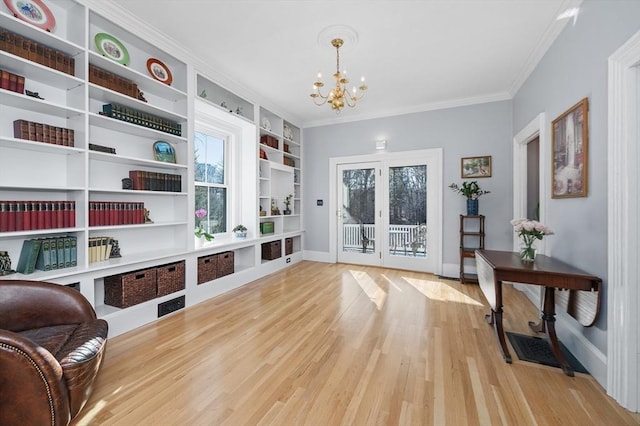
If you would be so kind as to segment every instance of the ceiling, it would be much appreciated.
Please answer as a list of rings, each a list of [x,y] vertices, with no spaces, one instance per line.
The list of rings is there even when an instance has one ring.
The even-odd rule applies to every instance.
[[[580,4],[581,0],[365,0],[358,1],[276,0],[112,0],[118,7],[182,45],[254,101],[265,99],[298,125],[306,127],[507,99],[511,98],[566,23],[578,18],[558,18],[563,12]],[[309,96],[317,73],[321,70],[327,86],[336,66],[335,50],[328,42],[318,43],[322,29],[337,24],[348,25],[358,33],[355,43],[346,42],[340,53],[341,65],[356,82],[364,74],[369,88],[365,97],[354,109],[346,108],[338,115],[327,105],[316,107]]]

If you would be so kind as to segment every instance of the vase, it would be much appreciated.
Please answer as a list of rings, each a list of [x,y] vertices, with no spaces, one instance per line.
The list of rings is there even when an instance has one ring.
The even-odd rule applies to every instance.
[[[247,231],[236,231],[235,236],[236,234],[236,238],[246,238],[247,236]]]
[[[479,211],[479,200],[477,199],[467,199],[467,215],[470,216],[477,216]]]
[[[534,247],[532,242],[528,243],[524,241],[521,241],[520,249],[519,253],[520,259],[524,262],[534,262],[536,255],[536,248]]]
[[[205,238],[203,237],[195,237],[195,248],[198,249],[203,247],[205,242]]]

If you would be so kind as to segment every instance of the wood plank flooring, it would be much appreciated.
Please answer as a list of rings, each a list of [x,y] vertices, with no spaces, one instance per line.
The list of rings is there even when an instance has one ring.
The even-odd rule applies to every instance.
[[[118,337],[109,340],[104,363],[91,398],[74,425],[513,425],[639,425],[638,416],[619,407],[589,375],[565,376],[561,370],[516,360],[511,366],[503,362],[491,327],[482,318],[489,311],[478,287],[414,272],[340,264],[325,264],[304,261],[292,267]],[[526,321],[538,318],[536,309],[519,291],[505,288],[505,330],[530,335]]]

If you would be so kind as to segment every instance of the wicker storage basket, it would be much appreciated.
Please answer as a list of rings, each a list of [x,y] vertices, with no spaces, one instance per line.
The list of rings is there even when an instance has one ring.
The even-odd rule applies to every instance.
[[[293,238],[285,238],[285,255],[289,255],[293,253]]]
[[[198,257],[198,277],[197,284],[201,284],[215,279],[217,271],[217,263],[218,259],[217,255],[209,255],[209,256]]]
[[[156,268],[134,271],[123,274],[104,277],[104,304],[121,308],[125,308],[156,298]]]
[[[261,250],[262,254],[262,259],[267,260],[273,260],[282,257],[281,248],[281,242],[282,241],[278,240],[270,242],[264,243],[263,242]]]
[[[218,278],[234,273],[234,251],[228,251],[221,253],[217,254],[217,269],[216,278]]]
[[[173,293],[185,289],[185,262],[183,261],[156,267],[157,291],[157,295],[158,297]]]

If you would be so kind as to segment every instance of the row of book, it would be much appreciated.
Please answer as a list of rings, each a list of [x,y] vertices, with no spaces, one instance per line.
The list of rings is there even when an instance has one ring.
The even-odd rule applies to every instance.
[[[14,138],[22,139],[58,145],[73,147],[75,142],[75,133],[73,129],[62,128],[46,124],[19,119],[14,121]]]
[[[132,181],[132,189],[135,190],[163,191],[174,192],[181,192],[181,175],[170,174],[157,172],[153,172],[138,170],[131,170],[129,173],[129,177]]]
[[[128,107],[118,104],[113,103],[103,105],[102,109],[102,114],[115,119],[125,121],[134,124],[149,128],[178,136],[182,136],[181,126],[179,123],[160,117]]]
[[[11,232],[47,229],[74,228],[76,225],[76,208],[75,201],[14,201],[0,200],[0,232]]]
[[[112,251],[115,243],[117,245],[117,241],[110,237],[100,236],[102,237],[93,237],[89,238],[88,243],[88,249],[89,263],[93,263],[110,259],[112,256]]]
[[[5,70],[0,70],[0,88],[22,94],[24,94],[25,78],[24,76],[18,75]]]
[[[27,240],[23,241],[23,245],[16,269],[17,272],[24,274],[30,274],[37,270],[47,271],[77,266],[77,237],[73,236],[61,236],[57,237],[41,238]]]
[[[119,76],[111,72],[98,67],[92,64],[89,64],[89,82],[93,83],[125,95],[138,99],[140,95],[140,91],[136,83],[132,81]]]
[[[124,202],[102,201],[89,201],[89,226],[109,226],[118,225],[141,224],[145,223],[144,212],[144,202]]]
[[[0,50],[4,51],[42,65],[71,75],[75,75],[75,62],[74,58],[60,51],[53,49],[42,44],[0,27]]]

